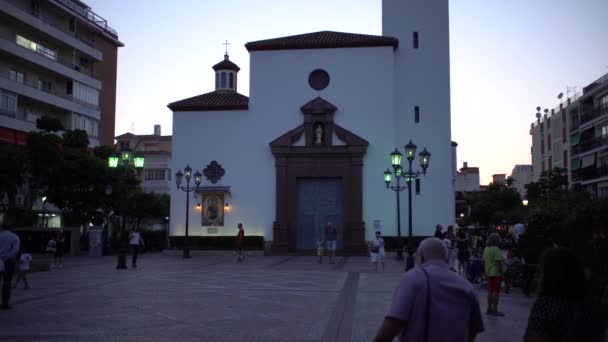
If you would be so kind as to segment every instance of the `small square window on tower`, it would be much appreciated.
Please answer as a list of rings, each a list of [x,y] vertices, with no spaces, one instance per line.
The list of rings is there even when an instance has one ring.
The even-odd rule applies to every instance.
[[[413,32],[413,47],[414,49],[418,49],[419,47],[419,33],[417,32]]]
[[[419,106],[415,106],[415,123],[419,123],[420,119],[420,108]]]

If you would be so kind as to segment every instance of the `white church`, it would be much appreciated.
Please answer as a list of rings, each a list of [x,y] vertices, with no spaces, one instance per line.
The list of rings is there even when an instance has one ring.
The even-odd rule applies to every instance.
[[[325,225],[330,222],[338,228],[338,250],[360,253],[379,228],[384,236],[397,236],[396,194],[385,186],[382,173],[391,165],[390,154],[397,147],[404,153],[404,147],[411,139],[418,147],[418,152],[425,147],[432,155],[428,170],[413,190],[413,231],[415,236],[431,236],[436,224],[448,225],[454,222],[453,160],[450,111],[449,17],[448,0],[382,0],[382,36],[326,31],[249,42],[245,46],[250,54],[250,97],[237,93],[239,67],[227,56],[215,66],[215,91],[174,102],[167,106],[173,111],[173,140],[172,169],[174,173],[188,165],[203,174],[199,190],[190,194],[188,236],[235,236],[238,222],[243,223],[247,235],[261,235],[272,243],[272,250],[282,252],[314,249]],[[184,236],[186,228],[186,194],[172,186],[170,236]],[[401,235],[407,236],[407,191],[401,193]],[[414,166],[419,169],[417,157]]]

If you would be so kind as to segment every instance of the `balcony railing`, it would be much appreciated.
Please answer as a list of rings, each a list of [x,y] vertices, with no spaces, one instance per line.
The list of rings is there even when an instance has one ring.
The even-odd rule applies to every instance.
[[[41,50],[37,50],[35,51],[20,45],[15,42],[15,40],[11,40],[0,38],[0,39],[10,43],[14,44],[19,47],[37,54],[46,58],[49,60],[67,67],[71,69],[75,70],[85,75],[94,79],[99,80],[99,76],[95,72],[80,65],[68,62],[59,57],[55,59],[51,58]]]
[[[599,137],[596,137],[592,139],[583,141],[582,139],[579,144],[573,147],[573,154],[577,154],[585,152],[608,145],[608,136],[603,136]]]
[[[57,0],[74,11],[78,13],[89,20],[89,21],[93,23],[107,32],[116,37],[118,36],[117,31],[110,27],[105,19],[89,9],[83,8],[77,5],[73,2],[69,0]]]
[[[581,114],[580,121],[581,124],[586,123],[608,113],[608,105],[603,105],[586,111]]]
[[[590,167],[583,168],[572,172],[573,181],[586,181],[602,177],[608,176],[608,166],[599,167],[593,166],[588,166]]]
[[[55,84],[51,84],[51,87],[44,87],[39,84],[39,82],[35,82],[30,79],[26,78],[23,82],[18,82],[4,76],[0,76],[0,78],[13,82],[17,84],[23,85],[36,90],[40,91],[71,101],[75,103],[84,105],[93,108],[98,108],[98,106],[93,105],[75,98],[72,95],[68,94],[64,91],[59,91]]]

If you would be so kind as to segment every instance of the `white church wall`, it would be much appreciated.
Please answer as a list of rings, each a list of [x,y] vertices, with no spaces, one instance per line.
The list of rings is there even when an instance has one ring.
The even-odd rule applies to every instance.
[[[261,122],[266,122],[276,128],[271,140],[303,123],[303,115],[298,108],[319,95],[337,107],[335,118],[337,124],[369,141],[370,145],[364,160],[363,175],[363,219],[366,224],[366,236],[369,240],[373,235],[373,220],[380,220],[384,235],[396,235],[394,193],[385,189],[382,174],[389,164],[389,155],[394,147],[393,125],[394,99],[392,87],[393,83],[393,47],[355,48],[310,50],[292,50],[251,52],[251,88],[250,109]],[[308,76],[313,70],[321,68],[330,74],[330,85],[325,89],[318,92],[308,85]],[[271,176],[274,181],[274,171]]]
[[[256,127],[255,115],[247,111],[210,111],[206,112],[175,112],[173,118],[173,154],[172,165],[173,173],[189,164],[193,169],[202,171],[212,160],[216,160],[225,170],[225,174],[216,185],[228,185],[232,187],[232,194],[224,199],[231,207],[224,217],[224,226],[218,228],[218,233],[208,233],[207,227],[203,227],[201,213],[196,210],[196,204],[201,202],[201,198],[190,197],[189,228],[189,236],[200,236],[237,235],[236,223],[243,222],[247,235],[266,235],[270,232],[274,218],[274,161],[269,149],[267,138],[263,140],[264,129]],[[185,231],[185,213],[186,195],[173,186],[171,194],[171,235],[182,235]],[[204,175],[202,185],[211,185]]]
[[[453,184],[453,170],[451,141],[450,96],[449,13],[448,0],[421,1],[407,0],[383,0],[383,34],[399,38],[399,47],[395,54],[396,60],[397,122],[395,126],[397,139],[395,143],[402,148],[411,138],[420,150],[426,146],[432,156],[427,176],[421,178],[421,195],[413,195],[414,235],[432,235],[436,223],[445,225],[454,223],[455,211]],[[420,107],[420,122],[414,123],[414,106]],[[403,201],[402,216],[407,218],[407,201]],[[414,48],[414,32],[418,32],[418,49]]]

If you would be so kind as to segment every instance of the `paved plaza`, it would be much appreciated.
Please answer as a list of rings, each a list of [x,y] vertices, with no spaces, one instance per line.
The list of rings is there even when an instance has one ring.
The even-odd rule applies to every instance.
[[[92,258],[76,257],[66,259],[65,268],[30,274],[31,290],[16,289],[13,293],[13,310],[0,311],[0,341],[370,341],[380,324],[402,272],[402,265],[390,259],[384,272],[374,272],[366,257],[339,257],[336,264],[317,264],[315,256],[266,256],[254,251],[244,263],[236,263],[230,252],[194,252],[192,259],[183,261],[178,253],[142,254],[138,269],[115,270],[115,257]],[[516,290],[502,298],[501,309],[507,316],[503,318],[485,317],[486,330],[477,341],[520,341],[532,301]],[[485,309],[485,293],[482,289],[479,299]]]

